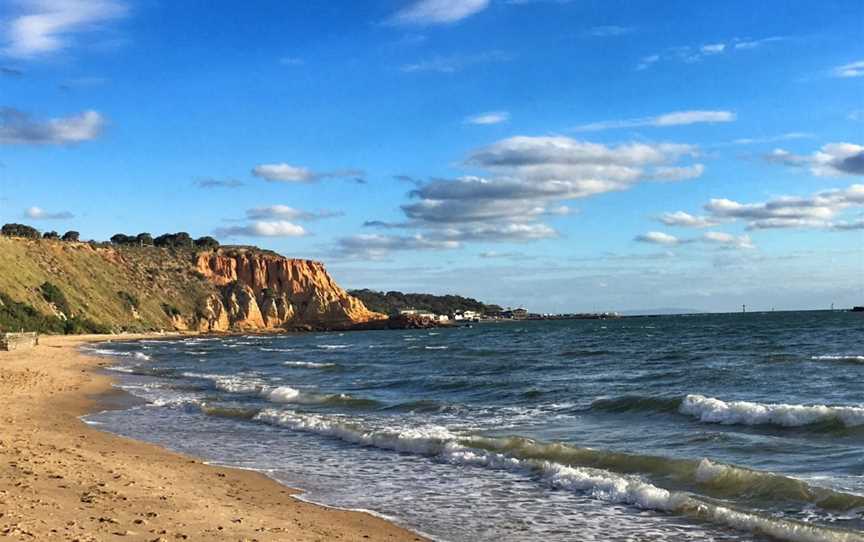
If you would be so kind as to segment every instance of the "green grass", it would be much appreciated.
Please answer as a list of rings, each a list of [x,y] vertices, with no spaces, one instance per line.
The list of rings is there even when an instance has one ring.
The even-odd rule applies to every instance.
[[[202,278],[194,268],[195,251],[166,249],[151,247],[96,247],[83,243],[72,243],[49,240],[31,240],[0,237],[0,294],[11,303],[24,304],[28,309],[14,305],[15,322],[23,322],[34,330],[62,333],[70,326],[74,329],[143,330],[172,329],[171,319],[162,306],[169,305],[173,314],[192,317],[203,298],[215,291],[214,286]],[[61,331],[50,318],[58,318],[57,310],[69,318]],[[0,328],[8,331],[13,323],[11,313],[7,311],[6,321],[0,319]],[[43,322],[31,314],[29,309],[49,319]]]

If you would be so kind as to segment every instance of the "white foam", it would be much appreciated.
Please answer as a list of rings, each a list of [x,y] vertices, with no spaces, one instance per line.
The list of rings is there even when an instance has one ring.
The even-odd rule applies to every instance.
[[[688,395],[682,402],[679,408],[680,413],[693,416],[704,422],[725,424],[760,425],[770,424],[786,427],[798,427],[820,422],[837,420],[847,427],[864,425],[864,408],[847,406],[803,405],[781,404],[767,404],[744,401],[734,401],[728,402],[715,398],[698,395]]]
[[[292,402],[298,399],[300,395],[300,391],[289,386],[281,386],[274,389],[264,392],[265,397],[270,400],[276,402]]]
[[[864,362],[864,355],[846,354],[831,354],[829,355],[823,355],[811,356],[811,360],[820,361],[843,361]]]
[[[350,345],[341,345],[323,344],[319,344],[321,345],[316,345],[317,348],[324,349],[343,349],[350,348]]]
[[[290,348],[277,348],[263,347],[259,347],[260,352],[261,351],[270,352],[280,352],[284,353],[288,352],[292,352],[296,349]]]
[[[448,346],[425,346],[424,348],[427,350],[445,350],[449,348]]]
[[[261,379],[253,377],[233,376],[213,374],[204,374],[200,373],[186,372],[182,376],[194,378],[200,378],[212,381],[216,388],[231,393],[259,393],[266,389],[266,385]]]
[[[151,357],[148,355],[141,352],[135,352],[133,356],[135,359],[145,361],[150,361]]]
[[[794,542],[864,542],[864,537],[856,533],[821,527],[737,510],[704,500],[690,493],[666,490],[633,475],[625,475],[588,467],[573,467],[553,462],[530,459],[523,459],[470,447],[471,438],[461,438],[444,427],[428,425],[411,428],[399,427],[368,428],[344,418],[267,409],[258,414],[254,419],[293,429],[336,438],[346,442],[388,450],[434,456],[437,460],[456,465],[506,470],[536,477],[540,482],[552,487],[585,494],[602,501],[694,517],[743,531],[759,533]],[[716,475],[713,464],[706,464],[705,475]]]

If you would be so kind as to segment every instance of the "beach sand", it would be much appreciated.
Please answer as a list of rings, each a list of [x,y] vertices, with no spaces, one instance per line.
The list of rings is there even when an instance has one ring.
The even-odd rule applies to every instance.
[[[290,496],[296,492],[258,473],[204,465],[196,458],[171,452],[159,447],[101,432],[80,421],[78,416],[108,406],[112,394],[111,379],[95,370],[109,361],[87,356],[77,350],[82,343],[102,340],[106,337],[44,337],[35,349],[0,353],[0,509],[0,536],[16,540],[124,540],[171,541],[180,540],[339,541],[415,541],[423,538],[368,514],[336,510],[302,502]]]

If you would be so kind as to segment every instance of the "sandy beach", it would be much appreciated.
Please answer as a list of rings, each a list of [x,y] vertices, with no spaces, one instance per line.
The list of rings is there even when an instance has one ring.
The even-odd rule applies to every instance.
[[[95,370],[108,361],[80,354],[77,347],[86,342],[101,341],[107,337],[43,337],[38,348],[13,352],[0,352],[0,415],[3,421],[0,436],[0,536],[18,540],[143,540],[150,541],[205,540],[295,541],[354,540],[417,541],[421,537],[368,514],[335,510],[298,501],[290,496],[296,492],[258,473],[204,465],[199,459],[167,451],[163,448],[101,432],[80,421],[79,416],[107,406],[114,391],[110,379]]]

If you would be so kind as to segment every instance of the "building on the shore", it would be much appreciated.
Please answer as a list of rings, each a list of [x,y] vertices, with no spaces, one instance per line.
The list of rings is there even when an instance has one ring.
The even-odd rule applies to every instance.
[[[419,310],[412,308],[406,308],[408,309],[403,309],[399,310],[399,315],[410,316],[412,316],[421,315]]]
[[[528,319],[529,315],[528,309],[520,308],[514,309],[509,309],[501,313],[501,317],[505,319],[522,320]]]

